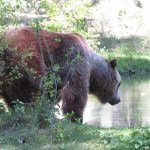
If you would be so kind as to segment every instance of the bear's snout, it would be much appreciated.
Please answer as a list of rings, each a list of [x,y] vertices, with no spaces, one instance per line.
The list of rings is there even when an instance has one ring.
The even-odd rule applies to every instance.
[[[110,102],[109,100],[109,104],[114,105],[118,104],[121,100],[119,99],[121,98],[113,98]]]

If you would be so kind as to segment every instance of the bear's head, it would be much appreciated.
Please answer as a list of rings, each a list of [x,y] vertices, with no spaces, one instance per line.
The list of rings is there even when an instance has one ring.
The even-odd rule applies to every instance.
[[[107,73],[106,77],[105,86],[101,86],[103,87],[101,94],[99,95],[102,102],[102,103],[106,103],[107,102],[112,105],[118,104],[120,102],[120,98],[118,94],[118,89],[121,83],[121,77],[117,69],[116,68],[117,63],[117,59],[113,59],[115,60],[111,60],[108,64],[107,62]]]
[[[91,73],[93,73],[90,80],[90,93],[96,95],[101,103],[108,103],[112,105],[114,105],[120,102],[120,98],[118,94],[118,89],[120,85],[121,81],[121,77],[119,73],[116,68],[117,62],[117,60],[115,59],[109,62],[103,61],[99,61],[99,63],[96,63],[94,71]]]

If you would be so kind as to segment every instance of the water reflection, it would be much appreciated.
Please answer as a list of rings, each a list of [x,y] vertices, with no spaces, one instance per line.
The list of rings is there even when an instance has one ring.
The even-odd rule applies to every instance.
[[[120,88],[120,93],[122,100],[120,104],[113,106],[112,106],[108,104],[104,105],[101,105],[95,97],[91,96],[89,96],[89,98],[86,109],[85,108],[84,119],[84,123],[101,127],[134,127],[139,126],[150,125],[150,78],[148,79],[129,79],[123,80],[123,82]]]

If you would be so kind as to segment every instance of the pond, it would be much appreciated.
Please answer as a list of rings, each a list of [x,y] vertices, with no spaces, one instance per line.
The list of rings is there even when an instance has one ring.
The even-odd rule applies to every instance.
[[[137,127],[141,126],[150,125],[150,78],[145,78],[141,77],[139,78],[133,78],[123,79],[122,83],[120,87],[120,91],[119,91],[122,101],[118,104],[114,106],[112,106],[109,104],[102,105],[99,102],[95,97],[89,95],[89,99],[84,113],[84,123],[100,127],[110,127],[114,128],[123,127]]]

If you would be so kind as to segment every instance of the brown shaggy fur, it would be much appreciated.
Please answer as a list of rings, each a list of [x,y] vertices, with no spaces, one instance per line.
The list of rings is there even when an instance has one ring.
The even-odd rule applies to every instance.
[[[49,32],[41,29],[38,33],[29,27],[22,27],[20,28],[15,28],[8,30],[5,36],[11,48],[15,48],[17,51],[17,53],[8,51],[8,49],[4,50],[4,54],[0,56],[2,61],[4,62],[4,74],[0,76],[0,82],[3,82],[0,86],[1,94],[4,98],[6,102],[11,106],[14,100],[18,99],[24,102],[31,102],[32,94],[38,91],[40,83],[40,78],[36,79],[19,63],[20,59],[20,55],[26,50],[30,51],[31,56],[26,58],[25,61],[27,65],[27,68],[32,68],[40,76],[44,74],[45,70],[49,69],[51,63],[55,64],[59,64],[60,68],[61,68],[59,74],[61,78],[62,82],[61,88],[65,87],[61,94],[62,104],[62,109],[64,114],[74,112],[74,116],[72,117],[72,121],[78,118],[83,119],[83,112],[86,105],[87,97],[89,92],[97,96],[102,103],[106,103],[107,102],[113,105],[118,103],[121,100],[118,96],[118,87],[121,79],[119,74],[116,68],[115,69],[116,64],[115,60],[108,62],[103,58],[94,52],[88,45],[85,39],[81,35],[74,33],[69,34]],[[17,64],[19,64],[19,69],[23,76],[19,79],[13,80],[12,82],[8,82],[8,75]],[[66,86],[67,82],[69,84]]]

